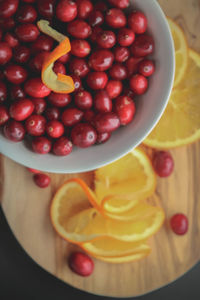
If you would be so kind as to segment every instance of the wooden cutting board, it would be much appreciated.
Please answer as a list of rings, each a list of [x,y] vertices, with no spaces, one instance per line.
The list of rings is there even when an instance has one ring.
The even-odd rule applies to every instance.
[[[55,233],[51,225],[49,217],[49,207],[52,196],[61,183],[73,176],[67,175],[51,175],[52,181],[52,186],[44,190],[35,186],[32,180],[32,176],[25,168],[2,156],[0,167],[0,195],[4,212],[11,227],[16,237],[25,250],[39,265],[65,282],[82,290],[96,294],[119,297],[137,296],[159,288],[173,281],[191,268],[200,258],[200,163],[200,141],[192,145],[171,151],[175,161],[175,172],[167,179],[158,179],[157,194],[160,198],[168,219],[173,214],[177,212],[185,213],[189,219],[189,231],[184,237],[177,236],[170,231],[167,221],[159,233],[151,239],[152,253],[142,261],[117,265],[108,264],[95,260],[95,272],[88,278],[81,278],[69,270],[66,262],[69,254],[75,247],[60,239]],[[200,52],[199,30],[200,26],[200,0],[195,0],[158,0],[166,14],[178,22],[185,31],[190,46]],[[82,174],[76,174],[72,177],[79,176],[91,185],[93,180],[93,172]]]

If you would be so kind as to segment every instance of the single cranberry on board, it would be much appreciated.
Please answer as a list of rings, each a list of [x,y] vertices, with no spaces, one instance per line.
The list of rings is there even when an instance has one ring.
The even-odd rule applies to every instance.
[[[25,125],[27,133],[33,136],[40,136],[44,134],[45,132],[46,120],[43,116],[39,115],[33,114],[26,120]]]
[[[53,138],[57,138],[61,137],[64,133],[64,127],[62,123],[56,120],[51,120],[53,121],[49,121],[46,125],[46,131],[49,136]]]
[[[15,30],[15,32],[18,38],[23,42],[32,42],[36,40],[40,33],[36,25],[32,24],[21,24],[23,25],[18,25]]]
[[[90,25],[83,20],[81,20],[77,19],[67,24],[67,32],[73,36],[75,38],[81,39],[85,39],[88,38],[92,31]]]
[[[90,14],[88,20],[89,24],[93,27],[102,25],[104,21],[104,17],[101,11],[97,10],[93,10]]]
[[[69,155],[72,151],[73,146],[72,145],[71,141],[67,138],[63,136],[64,137],[61,137],[54,142],[52,149],[53,153],[58,156],[64,156]]]
[[[120,45],[126,47],[130,46],[134,41],[135,39],[135,34],[131,29],[127,28],[124,28],[120,29],[117,36],[117,40]]]
[[[77,274],[81,276],[87,276],[91,275],[94,269],[94,263],[91,258],[87,255],[83,253],[79,252],[75,252],[71,254],[68,260],[68,264],[71,270]]]
[[[34,106],[33,102],[29,99],[24,98],[26,99],[21,99],[17,100],[11,104],[10,108],[9,109],[9,113],[11,117],[17,121],[22,121],[26,119],[32,114],[34,110]]]
[[[7,89],[5,84],[3,83],[5,82],[0,81],[0,103],[3,103],[7,98]]]
[[[3,130],[3,132],[6,138],[14,142],[19,142],[23,140],[25,135],[25,129],[22,123],[14,120],[10,120],[4,125]]]
[[[0,126],[4,125],[9,119],[10,118],[8,112],[8,110],[5,106],[1,105],[0,106]]]
[[[35,137],[32,142],[32,147],[33,151],[39,154],[46,154],[50,152],[51,148],[51,141],[47,138],[42,136],[40,137]]]
[[[110,50],[104,49],[99,49],[101,50],[94,51],[91,55],[89,59],[89,67],[96,71],[104,71],[109,69],[112,65],[114,60],[114,56],[112,52]]]
[[[97,131],[99,133],[109,132],[109,133],[116,130],[120,125],[120,121],[116,113],[112,112],[108,112],[106,113],[101,113],[96,116],[95,116],[94,120],[94,124]]]
[[[55,6],[55,3],[58,1],[52,0],[43,0],[41,1],[37,1],[37,5],[38,11],[40,14],[42,16],[47,19],[52,19],[53,16],[55,12],[54,10]]]
[[[26,5],[21,6],[17,13],[17,14],[16,18],[19,23],[32,23],[36,20],[37,16],[37,12],[35,8],[31,5],[28,4]]]
[[[146,77],[148,77],[152,75],[155,71],[155,66],[153,61],[151,60],[144,59],[144,60],[139,63],[138,70],[140,74]]]
[[[75,19],[77,15],[77,3],[76,5],[75,1],[69,0],[59,0],[56,9],[56,15],[59,20],[63,22],[69,22]]]
[[[146,34],[141,34],[143,35],[138,35],[135,40],[131,47],[132,54],[136,57],[144,57],[153,53],[154,49],[154,41],[152,37]]]
[[[71,54],[73,54],[75,56],[80,57],[84,57],[88,56],[91,50],[90,44],[87,41],[80,39],[75,40],[77,39],[71,41]]]
[[[95,94],[94,101],[94,108],[99,112],[105,113],[107,112],[111,112],[112,110],[112,102],[106,90],[100,90]]]
[[[80,123],[76,125],[72,128],[71,135],[72,143],[77,146],[82,148],[86,148],[91,146],[96,143],[97,137],[97,133],[95,129],[89,124],[85,123]]]
[[[188,230],[188,220],[187,216],[183,215],[185,214],[178,213],[174,215],[173,215],[170,220],[170,224],[171,228],[175,234],[176,233],[178,235],[184,235]]]
[[[2,0],[0,3],[0,18],[8,18],[15,14],[18,8],[19,0]]]
[[[36,185],[41,188],[45,188],[48,187],[51,181],[51,178],[46,174],[40,173],[38,173],[34,175],[33,178]]]
[[[34,106],[34,113],[38,114],[38,115],[43,113],[45,111],[47,103],[46,100],[45,100],[42,98],[32,98],[31,101],[33,102]]]
[[[115,80],[111,80],[107,83],[106,88],[106,90],[110,98],[110,99],[114,99],[120,95],[121,94],[123,85],[122,85],[121,81]]]
[[[148,80],[143,75],[137,74],[135,75],[134,75],[130,78],[130,82],[129,83],[130,87],[135,94],[140,95],[144,94],[146,91],[148,87]]]
[[[84,91],[81,91],[74,96],[74,100],[77,107],[82,110],[87,110],[91,108],[93,104],[93,99],[91,93],[87,92],[89,91],[82,90]]]
[[[108,77],[106,73],[104,72],[90,72],[87,77],[87,83],[90,88],[94,90],[104,89],[108,81]]]
[[[103,132],[105,133],[98,133],[97,138],[96,144],[97,142],[97,144],[101,144],[106,142],[110,139],[111,135],[111,133],[107,132]]]
[[[170,176],[173,171],[174,167],[174,162],[173,158],[170,153],[171,152],[163,151],[158,151],[157,153],[156,151],[153,157],[153,165],[154,169],[158,176],[162,177],[166,177]]]
[[[70,60],[69,67],[70,72],[75,75],[81,78],[85,77],[89,72],[89,67],[87,63],[87,61],[82,58],[74,58]]]
[[[38,77],[39,78],[34,78],[27,80],[24,86],[25,93],[34,98],[43,98],[48,96],[51,92],[51,90],[43,84],[42,79]]]
[[[112,8],[106,12],[106,16],[105,19],[107,24],[111,27],[116,29],[121,28],[125,26],[127,22],[126,17],[122,10],[117,8]]]
[[[68,105],[71,101],[71,95],[69,94],[63,94],[52,92],[51,93],[48,97],[47,100],[53,105],[59,107],[64,107]]]
[[[129,14],[128,19],[128,24],[131,29],[137,34],[142,34],[146,32],[147,28],[147,19],[145,15],[142,12],[138,11],[133,11]]]
[[[14,84],[19,84],[23,83],[26,79],[28,75],[26,69],[19,65],[11,64],[6,67],[4,73],[8,81]]]
[[[124,9],[128,7],[130,3],[130,0],[108,0],[108,2],[112,5],[117,7],[121,9]]]
[[[92,11],[93,11],[93,5],[91,1],[89,0],[78,0],[76,1],[78,12],[78,18],[87,19]]]
[[[66,126],[72,126],[80,122],[83,116],[83,111],[80,110],[76,108],[69,108],[65,110],[64,110],[61,117],[62,121],[62,123]]]
[[[100,47],[108,49],[113,47],[116,43],[116,36],[114,32],[107,30],[103,31],[101,31],[97,34],[96,41],[97,43]]]
[[[0,45],[0,65],[3,65],[9,62],[12,56],[12,50],[10,46],[6,43],[5,42],[1,42]]]
[[[136,111],[135,105],[132,99],[126,96],[119,96],[115,101],[115,111],[117,114],[119,118],[121,126],[122,125],[126,125],[130,123],[132,121],[135,114],[135,109]]]

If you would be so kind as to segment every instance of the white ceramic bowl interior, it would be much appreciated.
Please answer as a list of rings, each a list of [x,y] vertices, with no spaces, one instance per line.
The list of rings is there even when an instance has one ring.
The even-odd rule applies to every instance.
[[[143,11],[147,17],[148,21],[148,30],[155,40],[155,51],[153,57],[156,63],[156,71],[149,81],[149,88],[146,94],[139,97],[136,115],[132,123],[125,127],[119,129],[113,133],[112,137],[107,143],[84,149],[74,148],[73,152],[68,156],[64,157],[59,157],[52,154],[42,155],[37,154],[31,151],[25,146],[23,142],[17,143],[11,142],[0,133],[0,152],[17,162],[26,166],[49,172],[60,173],[77,173],[92,170],[112,162],[125,155],[142,142],[146,136],[150,133],[160,118],[167,104],[173,84],[174,72],[175,65],[174,58],[174,49],[173,42],[169,28],[165,16],[156,0],[133,0],[133,7]]]

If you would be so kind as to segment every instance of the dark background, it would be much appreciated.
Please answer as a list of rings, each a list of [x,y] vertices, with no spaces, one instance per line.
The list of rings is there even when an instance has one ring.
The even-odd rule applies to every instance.
[[[0,300],[24,300],[22,299],[31,300],[64,300],[68,299],[73,300],[73,299],[90,300],[102,300],[113,299],[115,298],[101,297],[82,292],[73,288],[58,280],[38,266],[24,251],[16,240],[7,223],[1,208],[0,209]],[[130,299],[151,300],[189,300],[187,299],[196,300],[200,300],[200,264],[197,264],[193,269],[176,281],[168,286],[144,296]]]

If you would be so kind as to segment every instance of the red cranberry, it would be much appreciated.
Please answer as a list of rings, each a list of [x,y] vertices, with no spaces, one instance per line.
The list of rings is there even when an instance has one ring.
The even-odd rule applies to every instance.
[[[79,77],[73,74],[69,76],[73,77],[72,78],[74,82],[75,88],[75,92],[76,92],[80,91],[82,87],[82,83]]]
[[[134,41],[135,39],[135,35],[133,31],[131,29],[127,28],[122,28],[118,33],[118,38],[117,36],[118,43],[122,46],[126,47],[131,45]]]
[[[11,99],[13,100],[22,99],[26,97],[26,96],[22,88],[20,87],[22,86],[16,85],[12,85],[11,87],[10,96],[11,94]]]
[[[44,117],[40,115],[32,115],[26,120],[25,125],[26,129],[28,133],[29,134],[33,136],[40,136],[44,134],[45,133],[45,129],[46,121]]]
[[[90,257],[87,255],[83,253],[79,252],[75,252],[70,255],[68,263],[71,270],[77,274],[81,276],[87,276],[91,275],[94,269],[94,264]]]
[[[5,84],[1,81],[0,82],[0,103],[3,103],[7,98],[7,89]]]
[[[111,112],[112,110],[112,102],[107,93],[105,90],[100,90],[102,91],[98,91],[95,96],[94,101],[94,105],[95,109],[99,112],[105,113],[107,112]]]
[[[152,37],[148,35],[144,34],[136,37],[135,41],[131,47],[132,54],[137,57],[143,57],[152,54],[152,53],[154,50],[154,42]]]
[[[145,15],[142,12],[138,11],[132,11],[128,17],[128,24],[131,29],[137,34],[141,34],[145,32],[147,28],[147,19]]]
[[[52,18],[54,15],[54,3],[57,1],[53,0],[42,0],[37,1],[38,10],[41,16],[42,16],[47,19],[52,19]]]
[[[115,63],[111,68],[109,71],[110,76],[114,79],[117,80],[123,80],[127,78],[127,72],[126,68],[123,64],[117,63]]]
[[[50,177],[46,174],[38,173],[34,175],[33,178],[36,185],[41,188],[45,188],[48,187],[51,181]]]
[[[69,23],[68,22],[67,29],[68,33],[72,35],[74,37],[80,39],[84,39],[88,38],[91,33],[91,28],[85,21],[77,19],[78,20],[73,21]]]
[[[61,116],[62,120],[62,121],[65,126],[72,126],[80,122],[83,116],[83,112],[82,111],[75,108],[69,108],[64,111],[63,110],[62,117]]]
[[[90,45],[87,41],[83,40],[78,39],[80,40],[75,40],[71,41],[71,53],[76,56],[79,57],[85,57],[90,54],[91,49]]]
[[[75,58],[70,61],[70,63],[69,68],[71,73],[75,74],[77,76],[81,77],[85,77],[89,72],[89,67],[87,63],[84,59],[79,58]]]
[[[62,136],[64,132],[64,127],[62,123],[56,120],[51,120],[53,121],[49,121],[46,125],[46,131],[49,136],[53,138],[58,138]]]
[[[12,30],[16,25],[14,20],[11,16],[11,18],[3,19],[0,18],[0,25],[1,29],[8,33],[9,30]],[[9,32],[11,35],[12,33]]]
[[[0,18],[5,18],[5,19],[10,17],[16,13],[18,7],[19,1],[20,0],[2,0],[0,3]]]
[[[50,107],[45,110],[45,114],[46,118],[50,121],[54,120],[58,120],[60,116],[60,110],[56,107]]]
[[[34,113],[38,114],[38,115],[43,113],[45,111],[46,105],[46,101],[44,99],[40,98],[32,98],[31,100],[33,103],[35,108],[34,109]]]
[[[86,110],[91,108],[93,104],[93,101],[92,96],[89,92],[85,91],[82,91],[76,94],[74,99],[75,101],[76,106],[80,109],[82,110]]]
[[[106,90],[110,99],[114,99],[120,95],[122,91],[122,85],[121,81],[114,80],[110,80],[107,85],[106,88]]]
[[[23,45],[16,47],[14,50],[14,60],[19,63],[23,63],[22,64],[27,62],[28,61],[30,56],[30,52],[29,48],[28,48],[25,46],[21,46]]]
[[[104,72],[90,72],[87,77],[87,83],[90,88],[94,90],[104,89],[107,83],[108,79],[108,78],[107,74]]]
[[[32,5],[23,5],[18,11],[17,17],[17,21],[21,23],[34,23],[34,21],[35,21],[37,17],[37,13],[35,9]]]
[[[110,139],[111,135],[109,132],[106,132],[102,133],[98,133],[97,138],[97,139],[96,143],[101,144],[106,142]]]
[[[67,53],[58,59],[57,61],[63,63],[64,64],[68,62],[70,57],[70,53],[69,52]]]
[[[154,169],[158,176],[163,177],[168,177],[173,172],[174,166],[174,162],[172,157],[170,153],[166,151],[158,151],[160,152],[156,152],[153,158],[153,165]]]
[[[114,56],[110,50],[102,49],[100,50],[96,50],[98,51],[93,52],[89,59],[89,66],[96,71],[104,71],[109,69],[112,65],[114,60]]]
[[[110,132],[111,132],[117,129],[120,125],[120,121],[116,113],[112,112],[106,112],[108,113],[99,114],[95,117],[94,121],[95,127],[99,133]]]
[[[149,60],[145,60],[147,59],[143,60],[144,61],[140,62],[138,69],[139,73],[144,76],[147,77],[151,76],[154,72],[155,70],[155,66],[153,62],[154,61]]]
[[[27,170],[31,173],[35,174],[40,173],[40,171],[32,168],[28,168],[27,166]]]
[[[9,116],[8,111],[6,107],[2,105],[0,105],[0,126],[4,125],[9,119]]]
[[[23,42],[32,42],[36,40],[39,34],[39,31],[36,25],[32,24],[21,24],[23,25],[19,25],[16,29],[16,34],[19,39]]]
[[[55,106],[60,107],[64,107],[68,105],[71,101],[71,95],[69,94],[63,94],[52,92],[51,93],[48,97],[49,98],[47,98],[50,103]]]
[[[45,137],[35,137],[32,142],[32,148],[34,152],[41,154],[46,154],[50,152],[51,148],[51,144],[50,140]]]
[[[88,19],[89,24],[93,27],[102,25],[104,21],[104,17],[101,11],[95,10],[93,10],[90,14],[90,15]]]
[[[0,65],[4,65],[5,64],[11,59],[12,55],[12,50],[8,44],[3,42],[1,42],[0,45]]]
[[[135,114],[135,105],[131,98],[130,98],[126,96],[121,96],[117,98],[115,104],[115,111],[117,114],[119,118],[121,126],[122,125],[126,125],[132,121]]]
[[[113,8],[113,9],[108,10],[106,14],[106,21],[109,26],[113,28],[121,28],[125,26],[126,24],[126,17],[122,10],[117,8]]]
[[[91,1],[89,0],[77,0],[76,2],[78,9],[78,17],[84,19],[88,18],[88,17],[93,10],[93,5]]]
[[[17,121],[22,121],[29,117],[32,113],[34,110],[34,105],[32,101],[28,99],[21,99],[12,103],[9,110],[10,116]]]
[[[24,89],[26,93],[27,94],[32,97],[35,98],[43,98],[47,96],[51,93],[51,90],[43,84],[40,78],[31,78],[33,79],[29,79],[25,84]]]
[[[69,155],[72,151],[72,144],[70,140],[63,136],[63,137],[60,138],[54,142],[52,150],[55,155],[60,156],[64,156]]]
[[[188,230],[188,220],[186,216],[184,214],[178,213],[171,217],[170,222],[171,227],[174,233],[176,233],[178,235],[184,235]]]
[[[114,49],[114,53],[115,59],[116,61],[121,63],[126,61],[129,58],[130,54],[130,50],[128,48],[119,46]]]
[[[4,126],[3,130],[5,137],[14,142],[19,142],[23,140],[25,135],[25,131],[24,127],[21,122],[18,122],[14,120],[9,120]]]
[[[50,53],[46,51],[42,51],[37,54],[36,55],[30,62],[29,64],[30,68],[34,70],[35,71],[39,71],[39,73],[42,69],[43,64],[45,59],[49,54]]]
[[[140,95],[145,93],[148,87],[148,80],[143,75],[137,74],[135,75],[134,75],[130,78],[130,82],[129,83],[130,87],[133,91],[135,94]]]
[[[127,70],[127,73],[128,77],[129,77],[134,74],[138,72],[139,63],[143,60],[143,58],[131,57],[126,61],[125,65]]]
[[[8,32],[7,32],[4,37],[4,41],[12,48],[14,48],[18,46],[19,44],[19,40],[17,38],[15,34]]]
[[[130,0],[108,0],[108,2],[112,5],[118,7],[116,8],[124,9],[128,7],[130,3],[129,4]]]
[[[95,4],[94,9],[100,11],[104,13],[105,12],[108,10],[108,7],[106,3],[102,1],[99,1],[99,2]]]
[[[94,120],[95,114],[93,110],[88,110],[84,112],[83,120],[89,123],[92,122],[93,118]]]
[[[94,26],[96,27],[92,28],[92,32],[89,38],[90,38],[90,40],[94,43],[95,43],[97,38],[98,32],[99,34],[102,30],[102,28],[98,26]]]
[[[102,31],[98,33],[96,40],[99,46],[103,48],[107,48],[107,49],[111,48],[115,45],[116,41],[116,37],[114,33],[111,31]]]
[[[56,15],[59,20],[63,22],[69,22],[75,19],[77,15],[77,5],[74,1],[70,0],[60,0],[56,8]]]
[[[66,74],[66,70],[65,66],[61,63],[56,61],[54,64],[53,70],[56,74],[60,74],[58,73],[63,74],[65,75]]]
[[[79,123],[73,128],[71,132],[71,136],[73,144],[77,146],[82,148],[86,148],[91,146],[94,144],[95,144],[97,138],[97,134],[94,128],[90,125],[86,123]]]
[[[54,41],[52,38],[46,35],[40,35],[34,42],[31,46],[32,51],[35,53],[37,51],[51,51],[53,47]]]
[[[10,65],[6,67],[4,72],[7,79],[9,81],[14,84],[20,84],[26,80],[27,76],[27,72],[24,68],[19,65]]]

